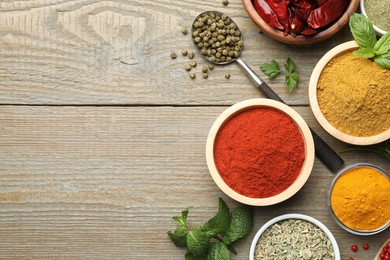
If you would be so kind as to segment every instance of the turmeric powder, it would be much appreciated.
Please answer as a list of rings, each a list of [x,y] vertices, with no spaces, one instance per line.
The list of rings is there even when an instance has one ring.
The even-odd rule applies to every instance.
[[[390,70],[380,68],[374,62],[355,55],[351,52],[347,52],[333,58],[325,67],[322,72],[317,85],[317,98],[320,109],[329,123],[342,132],[354,136],[360,137],[377,135],[390,129]]]
[[[389,194],[390,188],[390,179],[374,168],[363,166],[355,168],[352,168],[344,173],[336,180],[331,193],[331,206],[336,217],[346,226],[352,229],[366,231],[375,230],[385,225],[390,219],[390,198]]]

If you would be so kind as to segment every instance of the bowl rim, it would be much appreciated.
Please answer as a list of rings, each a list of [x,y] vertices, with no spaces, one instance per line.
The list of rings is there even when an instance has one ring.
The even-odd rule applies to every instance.
[[[340,260],[341,258],[340,251],[336,240],[331,231],[321,222],[315,218],[304,214],[294,213],[288,213],[290,214],[286,214],[275,217],[270,220],[263,225],[257,232],[252,241],[250,248],[249,256],[249,260],[254,260],[254,255],[256,246],[259,239],[266,229],[267,229],[272,225],[280,221],[286,220],[289,219],[299,219],[304,220],[310,222],[320,228],[327,236],[331,242],[334,250],[335,258],[334,260]]]
[[[255,98],[239,102],[231,106],[221,113],[214,122],[207,137],[206,146],[206,160],[210,175],[218,187],[228,196],[233,199],[246,205],[259,206],[264,206],[276,204],[285,200],[291,197],[301,189],[308,179],[311,173],[314,163],[314,159],[315,155],[314,150],[314,142],[309,128],[305,121],[295,110],[283,103],[274,100],[263,98]],[[285,190],[274,196],[263,198],[255,198],[247,197],[235,191],[229,186],[224,181],[217,170],[214,159],[214,142],[220,128],[229,120],[234,116],[246,110],[257,107],[270,107],[275,109],[289,117],[300,132],[304,141],[305,151],[305,159],[300,173],[293,183]]]
[[[317,96],[317,84],[321,74],[326,65],[335,57],[344,53],[349,52],[353,50],[358,48],[358,44],[354,41],[349,41],[344,43],[343,43],[336,46],[330,50],[319,60],[314,68],[310,77],[309,85],[308,90],[309,101],[310,107],[316,119],[321,126],[331,135],[337,139],[346,143],[357,145],[370,145],[379,143],[384,141],[390,138],[390,129],[378,134],[371,136],[361,137],[357,136],[353,136],[345,133],[334,127],[325,117],[322,112],[318,103]]]
[[[337,33],[348,23],[350,14],[355,12],[359,6],[359,0],[351,0],[349,4],[346,8],[344,13],[340,17],[337,21],[333,22],[333,24],[324,30],[314,35],[298,35],[294,37],[289,34],[285,36],[282,31],[277,30],[266,23],[260,16],[257,12],[252,2],[254,0],[242,0],[245,9],[253,21],[260,29],[262,31],[271,37],[279,41],[287,44],[298,45],[307,45],[317,43],[327,39],[331,37]],[[344,16],[345,13],[348,13],[348,15]]]
[[[387,33],[386,31],[380,28],[373,23],[373,27],[376,32],[376,33],[378,36],[382,36]],[[368,16],[365,10],[364,4],[364,0],[360,0],[360,9],[362,14],[367,18],[371,20]]]
[[[330,209],[331,215],[335,222],[343,229],[353,234],[358,235],[365,236],[377,234],[387,229],[390,225],[390,220],[382,226],[376,229],[372,230],[360,230],[351,228],[347,226],[342,222],[338,218],[335,213],[332,207],[331,200],[331,195],[335,184],[340,177],[344,174],[348,172],[353,169],[362,168],[369,168],[373,169],[377,171],[383,175],[390,181],[390,175],[384,170],[380,167],[376,165],[369,163],[361,162],[359,163],[355,163],[347,166],[341,169],[334,177],[331,183],[327,193],[327,200],[328,208]]]

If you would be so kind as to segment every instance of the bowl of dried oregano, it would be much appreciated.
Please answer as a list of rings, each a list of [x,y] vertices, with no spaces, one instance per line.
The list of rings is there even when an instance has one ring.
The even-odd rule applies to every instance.
[[[329,259],[340,260],[340,253],[338,245],[334,237],[327,227],[315,218],[301,214],[286,214],[274,218],[270,220],[262,226],[256,234],[252,242],[250,249],[249,260],[291,259]]]

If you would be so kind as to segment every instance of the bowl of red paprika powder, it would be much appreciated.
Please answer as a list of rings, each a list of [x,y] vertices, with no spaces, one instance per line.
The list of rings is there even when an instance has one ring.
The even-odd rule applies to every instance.
[[[304,120],[295,110],[280,102],[268,99],[259,98],[242,101],[228,108],[216,119],[209,132],[206,145],[206,158],[209,171],[216,185],[227,195],[233,199],[247,205],[260,206],[273,205],[288,199],[300,190],[306,182],[311,172],[314,161],[314,142],[309,128]]]
[[[244,6],[249,15],[262,32],[279,41],[287,44],[300,45],[311,44],[319,42],[329,38],[338,32],[348,23],[350,14],[354,13],[357,9],[359,5],[359,0],[304,0],[282,1],[258,0],[241,0]]]

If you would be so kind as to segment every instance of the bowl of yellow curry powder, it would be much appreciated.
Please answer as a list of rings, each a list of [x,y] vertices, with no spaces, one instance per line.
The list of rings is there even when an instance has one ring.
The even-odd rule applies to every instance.
[[[355,41],[351,41],[339,45],[332,49],[323,56],[317,64],[314,69],[311,76],[309,86],[309,96],[310,106],[314,115],[321,126],[330,134],[334,137],[346,143],[357,145],[369,145],[379,143],[390,138],[390,70],[381,68],[372,61],[353,54],[353,52],[359,48]]]
[[[389,174],[379,167],[371,164],[363,163],[358,163],[346,167],[339,172],[334,178],[331,184],[328,195],[328,200],[332,216],[340,227],[353,234],[360,235],[372,235],[383,231],[390,226],[390,198],[389,194],[390,188],[390,178]]]

